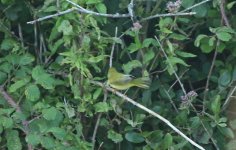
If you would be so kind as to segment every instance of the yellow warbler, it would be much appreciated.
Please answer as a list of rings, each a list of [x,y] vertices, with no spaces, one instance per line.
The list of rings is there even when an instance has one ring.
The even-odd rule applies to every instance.
[[[145,88],[145,89],[149,88],[150,83],[150,79],[148,77],[144,77],[133,79],[131,75],[128,75],[117,72],[117,71],[114,67],[110,67],[108,73],[108,84],[112,87],[118,90],[124,90],[134,86],[140,87],[141,88]]]

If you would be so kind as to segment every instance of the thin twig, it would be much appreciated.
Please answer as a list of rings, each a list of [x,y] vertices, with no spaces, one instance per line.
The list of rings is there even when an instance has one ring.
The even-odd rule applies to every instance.
[[[224,111],[227,106],[229,103],[231,97],[234,97],[232,96],[236,90],[236,86],[235,85],[232,91],[231,89],[231,91],[227,97],[227,98],[224,103],[222,107],[222,110],[220,111]]]
[[[78,9],[74,8],[72,8],[61,12],[55,13],[57,14],[50,15],[40,18],[37,19],[32,21],[27,22],[27,24],[36,24],[34,23],[38,22],[48,19],[56,17],[62,15],[69,13]]]
[[[157,41],[160,47],[160,48],[162,51],[165,57],[168,62],[168,63],[173,71],[174,74],[181,87],[184,94],[185,96],[187,94],[185,89],[180,79],[174,69],[174,68],[171,63],[169,59],[162,46],[160,42],[156,36],[155,37],[155,38]]]
[[[176,13],[170,13],[162,14],[158,14],[151,16],[141,19],[140,23],[141,22],[146,21],[152,19],[160,17],[164,17],[177,16],[185,16],[194,15],[197,13],[195,12],[189,12],[185,13],[183,12],[180,12]]]
[[[177,79],[170,87],[168,90],[169,93],[170,91],[173,87],[178,81]],[[181,79],[183,76],[189,69],[186,69],[180,76],[179,78]]]
[[[111,68],[112,66],[112,61],[114,52],[115,46],[116,41],[114,39],[111,52],[110,57],[109,67]],[[115,38],[117,38],[118,28],[117,26],[115,29]]]
[[[212,73],[215,63],[216,58],[218,53],[217,50],[217,48],[214,53],[214,54],[211,65],[207,78],[206,84],[203,97],[203,107],[202,112],[205,112],[205,104],[206,98],[209,88],[210,76],[211,78]],[[218,46],[219,40],[218,40],[216,46],[217,44],[216,48]]]
[[[93,15],[107,17],[115,18],[119,18],[130,17],[130,14],[120,14],[118,13],[114,14],[110,14],[100,13],[89,10],[88,10],[73,2],[69,0],[65,0],[70,3],[79,9],[77,9],[77,10],[83,13],[92,14]]]
[[[200,2],[192,6],[185,9],[179,12],[185,12],[199,6],[211,0],[206,0],[201,2]]]
[[[16,110],[16,112],[21,113],[22,113],[21,108],[19,106],[14,100],[4,89],[2,85],[0,87],[0,93],[4,98],[10,106]],[[26,120],[24,120],[20,123],[22,123],[24,130],[23,130],[26,135],[29,134],[28,121]],[[28,146],[28,150],[33,150],[33,148],[31,144],[26,145]]]
[[[224,5],[225,7],[225,0],[221,0],[219,1],[220,3],[220,10],[222,19],[224,23],[227,27],[230,27],[230,24],[226,15]]]
[[[18,28],[20,40],[21,42],[21,46],[24,47],[24,41],[22,31],[21,25],[19,24],[18,23]]]
[[[92,141],[93,149],[95,149],[96,136],[98,128],[102,114],[103,113],[99,113],[95,126],[92,138]],[[103,91],[104,97],[103,102],[106,102],[107,100],[108,94],[106,88],[103,87]]]
[[[182,132],[178,129],[172,124],[171,124],[169,120],[166,119],[160,115],[144,106],[123,94],[107,86],[105,86],[106,89],[111,92],[112,92],[123,99],[131,103],[139,108],[152,115],[156,117],[162,121],[175,131],[177,133],[193,145],[201,150],[205,150],[204,148],[189,138]],[[100,82],[94,81],[90,81],[92,84],[97,85],[103,87],[104,87],[104,86],[104,84]]]
[[[128,6],[128,11],[131,19],[134,24],[134,16],[135,18],[133,7],[134,9],[134,0],[131,0]]]
[[[179,112],[176,106],[171,97],[165,88],[164,89],[164,90],[169,99],[169,100],[176,112],[176,113],[180,113]]]

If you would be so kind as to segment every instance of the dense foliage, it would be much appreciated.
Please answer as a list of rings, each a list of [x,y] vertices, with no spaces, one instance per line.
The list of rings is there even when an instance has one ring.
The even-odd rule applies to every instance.
[[[190,150],[196,148],[160,120],[127,102],[120,97],[91,82],[92,81],[106,82],[112,45],[114,45],[113,65],[118,71],[137,76],[148,75],[151,79],[151,87],[146,90],[134,87],[129,89],[125,94],[132,99],[163,116],[194,141],[208,150],[223,149],[232,149],[235,145],[233,129],[236,129],[236,121],[227,119],[224,113],[235,85],[236,77],[236,40],[235,36],[236,18],[236,1],[212,0],[190,10],[197,13],[192,15],[152,18],[147,20],[142,19],[157,14],[163,14],[173,11],[166,7],[169,3],[165,0],[134,0],[134,17],[114,18],[98,16],[84,13],[71,12],[66,14],[29,24],[26,22],[70,9],[75,6],[64,0],[0,0],[0,136],[0,149],[18,150],[25,149],[55,149],[59,150],[96,149],[118,149],[127,150],[136,149],[151,150],[179,149]],[[124,0],[74,0],[74,2],[87,9],[96,12],[114,14],[127,14],[130,1]],[[183,10],[201,2],[197,0],[183,0],[175,12]],[[115,34],[116,27],[119,31]],[[135,21],[140,20],[140,24]]]

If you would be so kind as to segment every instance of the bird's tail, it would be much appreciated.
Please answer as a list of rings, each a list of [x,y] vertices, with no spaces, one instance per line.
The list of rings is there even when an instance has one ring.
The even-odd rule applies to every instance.
[[[133,86],[136,86],[141,88],[148,89],[150,85],[151,81],[150,83],[150,78],[148,77],[140,77],[142,78],[137,78],[132,80],[131,83]]]

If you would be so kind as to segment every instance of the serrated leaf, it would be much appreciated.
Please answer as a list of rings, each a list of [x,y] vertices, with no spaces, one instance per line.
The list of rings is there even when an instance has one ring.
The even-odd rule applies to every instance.
[[[99,102],[94,105],[96,113],[97,112],[108,112],[109,110],[109,105],[105,102]]]
[[[39,84],[46,89],[54,89],[55,85],[55,79],[53,78],[48,74],[47,74],[41,66],[36,66],[32,71],[32,76],[33,78],[36,82],[37,83]]]
[[[69,21],[67,20],[63,20],[59,26],[58,28],[58,32],[63,32],[64,35],[69,35],[73,34],[73,28]]]
[[[21,56],[20,55],[19,65],[27,65],[31,63],[36,59],[33,58],[35,57],[30,54],[25,54]]]
[[[56,118],[57,113],[57,109],[55,107],[51,107],[47,109],[43,109],[42,113],[43,117],[47,120],[55,120]]]
[[[108,132],[108,136],[107,136],[109,140],[110,138],[113,142],[118,143],[122,141],[123,141],[123,139],[122,135],[112,130],[109,130]]]
[[[6,132],[7,146],[8,150],[22,150],[22,145],[20,141],[19,134],[17,130],[9,130]]]
[[[135,132],[129,132],[125,134],[126,141],[127,139],[129,142],[136,143],[141,143],[145,141],[144,137],[139,134]]]
[[[1,71],[0,72],[0,84],[2,84],[6,81],[7,77],[7,74]]]
[[[49,149],[53,149],[51,148],[55,147],[55,142],[53,138],[49,137],[42,137],[41,139],[41,143],[44,148]]]
[[[130,61],[122,66],[123,69],[126,74],[128,74],[135,68],[143,66],[142,65],[140,61],[136,60],[131,60],[133,61]]]
[[[12,93],[19,89],[20,88],[24,86],[28,83],[29,83],[30,79],[29,77],[27,78],[25,78],[21,80],[17,81],[13,84],[11,84],[11,86],[9,88],[9,92]]]
[[[58,139],[63,140],[66,135],[66,131],[64,129],[57,127],[53,127],[49,129],[48,132],[50,132]]]
[[[150,50],[146,50],[148,51],[144,54],[143,59],[143,63],[146,64],[150,61],[155,57],[155,54],[152,49],[148,49]]]
[[[25,92],[26,98],[31,101],[37,101],[39,99],[40,95],[40,91],[37,85],[32,84],[28,86],[27,85]]]
[[[8,128],[12,128],[13,124],[13,119],[9,117],[1,116],[0,115],[0,120],[1,120],[0,124],[6,129]]]
[[[34,146],[35,146],[40,143],[41,137],[41,135],[37,133],[31,133],[27,134],[26,138],[26,142]]]

